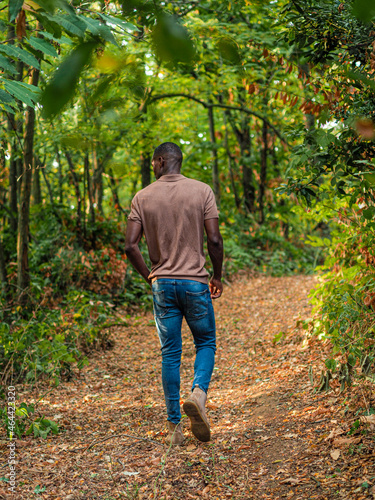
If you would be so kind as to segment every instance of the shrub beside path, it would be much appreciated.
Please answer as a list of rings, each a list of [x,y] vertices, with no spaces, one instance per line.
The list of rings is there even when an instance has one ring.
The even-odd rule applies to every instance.
[[[55,388],[42,383],[30,393],[26,386],[17,386],[18,399],[29,403],[45,395],[39,404],[39,413],[59,423],[61,432],[44,440],[27,437],[17,441],[17,499],[77,500],[82,499],[212,499],[366,499],[375,498],[374,440],[369,433],[349,431],[355,419],[353,401],[333,390],[328,393],[314,393],[308,374],[311,365],[316,373],[326,346],[314,338],[308,338],[300,323],[312,313],[307,296],[316,279],[310,276],[276,277],[248,277],[243,275],[227,286],[221,299],[215,301],[218,345],[216,363],[207,404],[213,439],[208,443],[200,443],[192,436],[184,419],[185,445],[170,449],[164,445],[165,414],[161,382],[160,347],[151,313],[127,315],[128,327],[113,327],[114,346],[110,350],[92,353],[89,367]],[[186,324],[183,330],[183,355],[181,371],[181,400],[186,398],[191,387],[194,350]],[[6,483],[2,482],[2,498],[13,498],[6,493]]]

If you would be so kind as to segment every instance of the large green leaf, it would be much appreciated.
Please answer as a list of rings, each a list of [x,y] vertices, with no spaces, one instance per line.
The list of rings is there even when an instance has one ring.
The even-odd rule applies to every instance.
[[[361,20],[369,24],[375,16],[375,0],[355,0],[353,4],[353,12],[356,17]]]
[[[7,92],[1,89],[0,90],[0,102],[4,104],[15,104],[15,102],[11,95]]]
[[[39,94],[39,90],[37,87],[25,83],[12,80],[3,80],[4,87],[6,91],[10,93],[12,96],[28,105],[33,107],[36,103],[38,99]]]
[[[10,0],[9,5],[9,17],[10,22],[13,22],[16,18],[18,14],[22,8],[23,4],[23,0]]]
[[[41,38],[37,38],[32,36],[28,39],[28,42],[33,48],[42,52],[48,55],[55,57],[58,55],[55,49],[52,44],[48,42],[48,41]]]
[[[79,38],[83,38],[87,26],[84,21],[76,16],[59,16],[59,21],[62,27],[67,31],[73,35],[75,35],[79,37]]]
[[[83,39],[87,26],[85,22],[76,15],[72,15],[60,14],[52,15],[45,13],[43,17],[46,17],[51,23],[55,23],[66,30],[70,34],[79,38]]]
[[[178,62],[189,63],[194,59],[195,53],[195,48],[193,43],[186,28],[181,25],[174,16],[166,15],[165,14],[158,17],[156,26],[154,28],[152,34],[152,38],[155,52],[158,57],[165,62],[178,63]]]
[[[70,13],[74,13],[74,8],[69,5],[67,1],[63,0],[36,0],[36,3],[46,11],[52,14],[57,10],[55,9],[61,9],[66,11]]]
[[[28,65],[39,69],[40,67],[38,60],[29,52],[19,47],[12,45],[8,44],[0,45],[0,51],[13,58],[21,61]]]
[[[221,37],[216,43],[216,47],[220,54],[222,58],[231,63],[236,64],[240,64],[241,60],[238,50],[238,46],[234,40],[228,37]]]
[[[0,68],[1,68],[6,72],[9,74],[14,76],[18,74],[17,70],[16,69],[6,57],[0,54]]]
[[[85,17],[84,20],[87,26],[89,31],[95,36],[100,36],[106,41],[118,46],[118,44],[112,33],[111,29],[107,26],[96,19],[88,18],[90,17]]]
[[[110,23],[119,27],[124,30],[133,31],[139,31],[139,29],[133,24],[129,22],[123,20],[119,18],[100,13],[101,14],[99,14],[102,19],[108,23]]]
[[[48,32],[49,31],[41,31],[40,34],[46,39],[54,41],[59,44],[74,45],[74,43],[70,38],[63,36],[56,38],[53,34]]]
[[[81,73],[84,67],[89,63],[93,50],[98,46],[98,42],[87,42],[81,44],[75,49],[71,53],[62,63],[52,77],[52,81],[48,84],[43,93],[40,101],[43,107],[43,115],[47,118],[51,118],[60,112],[62,108],[66,105],[73,95]]]

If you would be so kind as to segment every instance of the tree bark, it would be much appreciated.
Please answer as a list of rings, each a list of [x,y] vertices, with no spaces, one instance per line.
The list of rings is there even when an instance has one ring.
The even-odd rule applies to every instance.
[[[83,246],[82,231],[82,201],[81,194],[78,177],[75,171],[72,159],[69,152],[65,151],[64,153],[68,163],[70,173],[72,177],[73,183],[75,189],[77,204],[77,220],[76,224],[77,234],[77,239],[80,246]]]
[[[233,165],[233,158],[229,148],[228,139],[228,131],[227,127],[226,114],[224,113],[225,135],[224,144],[227,154],[228,164],[228,168],[230,176],[231,183],[232,189],[234,196],[236,208],[239,209],[241,204],[241,201],[238,195],[237,189],[234,176]]]
[[[61,157],[58,147],[56,147],[55,152],[56,150],[56,154],[58,166],[58,177],[59,195],[59,203],[63,205],[63,175]]]
[[[8,289],[8,282],[6,268],[6,264],[4,248],[2,242],[1,237],[0,239],[0,280],[2,291],[3,293],[7,293]]]
[[[213,157],[212,170],[213,190],[215,195],[216,201],[218,208],[220,207],[220,197],[221,199],[220,190],[220,183],[219,174],[218,157],[216,144],[215,129],[215,125],[214,121],[213,108],[209,106],[208,111],[208,120],[209,124],[210,138],[212,146],[212,153]]]
[[[259,212],[260,214],[259,223],[262,224],[264,223],[264,197],[266,180],[267,172],[267,164],[268,142],[267,138],[268,132],[267,122],[263,122],[262,131],[262,139],[263,147],[261,153],[261,164],[260,173],[259,196],[258,200],[259,204]]]
[[[118,190],[115,178],[114,178],[112,169],[110,167],[108,175],[109,183],[112,193],[114,204],[115,210],[119,210],[123,213],[125,213],[125,211],[120,202],[118,194]]]
[[[150,167],[151,161],[151,157],[149,153],[145,153],[141,152],[140,159],[141,172],[142,188],[144,188],[151,184],[151,171]]]
[[[103,181],[104,163],[98,160],[97,151],[94,146],[92,157],[93,157],[93,198],[95,201],[97,207],[100,214],[104,215],[103,206]]]
[[[40,174],[40,165],[39,163],[34,163],[35,167],[33,172],[32,187],[32,204],[35,205],[39,205],[41,202],[41,195]],[[34,161],[35,162],[35,158]]]
[[[95,226],[95,218],[94,199],[93,194],[92,179],[90,174],[90,170],[89,155],[87,151],[84,160],[84,166],[86,174],[87,184],[87,189],[89,205],[89,210],[91,230],[91,238],[92,248],[95,248],[96,243]]]
[[[32,178],[33,156],[33,147],[35,127],[35,108],[28,106],[26,111],[25,124],[24,147],[24,170],[21,179],[21,189],[18,226],[17,253],[17,283],[19,294],[19,301],[21,305],[26,303],[27,299],[26,290],[30,284],[29,264],[28,259],[29,231],[29,217],[30,199]],[[39,70],[33,67],[30,79],[32,85],[37,86],[39,78]]]
[[[242,128],[238,128],[231,113],[227,111],[227,114],[229,121],[236,136],[240,149],[240,158],[242,166],[242,182],[245,208],[252,214],[255,210],[255,190],[253,182],[253,174],[250,163],[251,153],[251,146],[250,125],[246,116],[241,118],[240,127]]]

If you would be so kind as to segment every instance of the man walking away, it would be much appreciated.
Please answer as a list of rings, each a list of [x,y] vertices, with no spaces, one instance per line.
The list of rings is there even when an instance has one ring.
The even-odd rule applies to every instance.
[[[181,423],[180,398],[180,369],[182,349],[181,327],[184,316],[192,333],[196,350],[192,391],[182,408],[190,419],[192,433],[201,441],[210,441],[210,429],[205,410],[208,389],[214,366],[216,347],[215,317],[211,299],[215,299],[221,296],[223,288],[221,280],[223,253],[223,244],[218,222],[218,213],[212,189],[204,183],[181,175],[182,152],[175,143],[167,142],[155,148],[152,163],[156,181],[140,191],[133,198],[127,228],[125,249],[127,257],[134,267],[152,287],[155,320],[161,345],[162,359],[162,381],[168,417],[167,423],[168,429],[167,443],[180,446],[184,439]],[[151,265],[151,273],[146,264],[138,247],[143,231],[146,238]],[[203,246],[205,229],[207,237],[207,248],[213,267],[213,275],[210,280],[206,269]]]

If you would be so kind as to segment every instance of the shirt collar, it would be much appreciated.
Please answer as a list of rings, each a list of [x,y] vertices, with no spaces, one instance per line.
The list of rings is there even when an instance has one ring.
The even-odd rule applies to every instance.
[[[184,179],[186,177],[181,174],[165,174],[167,175],[162,175],[158,180],[158,182],[173,182]]]

